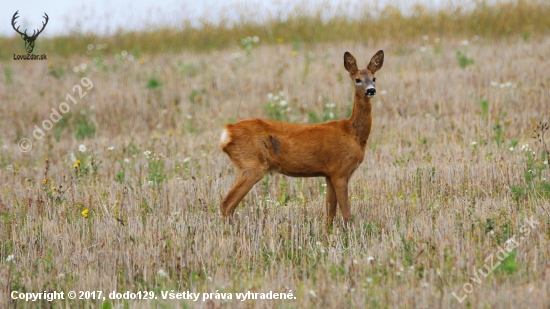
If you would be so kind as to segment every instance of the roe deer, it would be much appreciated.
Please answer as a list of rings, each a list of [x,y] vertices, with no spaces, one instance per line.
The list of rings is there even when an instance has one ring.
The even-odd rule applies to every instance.
[[[359,70],[354,57],[348,51],[344,55],[344,65],[355,85],[354,104],[351,116],[347,119],[314,124],[299,124],[259,119],[246,119],[233,124],[225,124],[220,141],[221,147],[238,169],[238,177],[235,184],[223,200],[221,206],[222,216],[231,218],[238,204],[254,185],[263,177],[266,172],[273,171],[289,176],[298,177],[326,177],[326,185],[327,228],[331,228],[336,212],[338,202],[346,226],[350,223],[351,213],[348,192],[348,180],[364,159],[366,143],[371,129],[372,120],[371,109],[371,98],[376,94],[374,74],[383,66],[384,54],[381,49],[372,58],[366,69]]]

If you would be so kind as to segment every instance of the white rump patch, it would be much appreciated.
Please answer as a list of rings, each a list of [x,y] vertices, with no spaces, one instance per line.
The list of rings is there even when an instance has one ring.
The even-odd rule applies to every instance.
[[[220,139],[220,143],[222,147],[226,145],[230,142],[231,142],[231,139],[228,131],[227,128],[224,128],[221,135]]]

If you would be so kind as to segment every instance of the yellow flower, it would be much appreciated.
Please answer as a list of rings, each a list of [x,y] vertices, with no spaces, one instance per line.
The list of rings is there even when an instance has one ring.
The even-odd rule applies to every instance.
[[[74,169],[77,169],[79,166],[79,164],[75,163],[73,166]]]
[[[173,135],[173,131],[171,130],[170,129],[168,133],[170,137],[171,136]]]
[[[299,54],[295,51],[294,51],[290,54],[294,57],[295,57]]]
[[[139,61],[140,65],[141,64],[145,63],[145,59],[144,58],[140,58]]]
[[[81,163],[81,161],[77,159],[76,162],[77,165],[80,165]]]
[[[43,182],[42,180],[43,184],[47,184],[48,180],[47,179],[43,179]]]
[[[156,133],[153,137],[153,139],[158,139],[158,135]]]
[[[89,209],[84,209],[81,213],[84,218],[87,218],[88,217]]]
[[[53,186],[51,187],[52,191],[55,191],[57,189],[55,188],[57,187]]]
[[[53,62],[50,61],[48,64],[49,69],[50,68],[53,67]]]
[[[277,41],[278,44],[280,44],[284,42],[283,38],[278,38]]]

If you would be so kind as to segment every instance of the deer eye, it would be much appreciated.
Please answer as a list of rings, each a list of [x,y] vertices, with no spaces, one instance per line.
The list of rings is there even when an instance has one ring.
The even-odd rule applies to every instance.
[[[355,80],[356,83],[361,83],[361,79],[358,78],[356,79]]]
[[[373,82],[376,82],[376,78],[373,78]]]

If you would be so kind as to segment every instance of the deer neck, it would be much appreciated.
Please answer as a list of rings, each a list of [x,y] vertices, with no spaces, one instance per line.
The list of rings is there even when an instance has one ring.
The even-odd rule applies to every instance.
[[[354,95],[354,103],[352,113],[349,119],[351,127],[355,134],[357,140],[361,146],[365,145],[370,133],[372,123],[371,104],[371,98],[367,97],[364,93],[360,93],[356,91]]]

